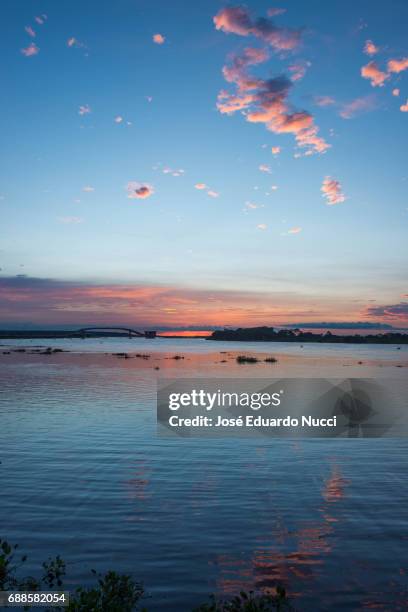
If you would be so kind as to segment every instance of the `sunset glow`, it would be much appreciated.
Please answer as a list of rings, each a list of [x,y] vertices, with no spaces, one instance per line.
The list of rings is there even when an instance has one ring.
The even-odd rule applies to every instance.
[[[314,12],[299,0],[283,8],[266,6],[261,2],[223,6],[216,2],[179,4],[150,2],[123,3],[123,10],[114,10],[113,5],[81,15],[49,0],[6,4],[7,34],[1,41],[4,66],[2,77],[3,161],[0,191],[3,237],[0,253],[0,327],[121,323],[169,328],[266,325],[282,325],[299,321],[365,321],[407,326],[408,306],[406,299],[407,218],[404,137],[407,127],[408,51],[404,27],[408,9],[403,3],[388,13],[374,2],[368,12],[363,4],[338,12],[341,3],[321,3]]]

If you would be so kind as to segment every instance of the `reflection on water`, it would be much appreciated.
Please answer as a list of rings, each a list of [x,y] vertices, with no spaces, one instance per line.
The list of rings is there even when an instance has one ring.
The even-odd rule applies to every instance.
[[[1,465],[2,497],[0,511],[2,534],[28,552],[31,572],[50,555],[61,554],[68,563],[73,585],[91,579],[90,568],[102,571],[112,567],[144,581],[151,598],[147,601],[150,610],[188,610],[212,592],[231,593],[248,587],[272,593],[277,583],[284,584],[300,610],[406,610],[405,572],[408,495],[406,471],[407,441],[390,439],[285,441],[274,439],[160,439],[156,437],[154,362],[136,365],[136,360],[89,360],[78,357],[74,360],[3,362],[0,372]],[[195,373],[201,362],[192,355],[181,364],[157,355],[161,367],[187,374]],[[231,363],[228,372],[242,371]]]

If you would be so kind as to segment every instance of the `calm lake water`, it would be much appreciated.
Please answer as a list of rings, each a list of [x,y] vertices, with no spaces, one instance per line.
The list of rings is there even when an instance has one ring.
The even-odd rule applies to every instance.
[[[209,593],[232,593],[243,588],[265,590],[283,582],[298,610],[407,610],[408,488],[407,439],[307,440],[293,442],[274,439],[166,439],[156,436],[156,365],[165,376],[217,375],[228,376],[274,376],[264,365],[236,366],[233,356],[221,365],[219,351],[264,352],[279,354],[278,375],[322,376],[327,369],[339,376],[351,376],[360,360],[364,376],[406,376],[407,349],[388,346],[282,345],[215,343],[202,340],[99,340],[79,341],[25,341],[4,344],[57,346],[93,354],[45,357],[40,355],[0,355],[0,427],[1,535],[28,554],[27,572],[38,573],[39,564],[49,556],[60,554],[68,564],[67,588],[92,582],[91,568],[101,571],[112,569],[129,573],[146,584],[148,610],[185,612],[206,599]],[[151,360],[120,360],[102,354],[116,351],[141,351],[152,355]],[[182,361],[168,359],[175,353],[186,356]]]

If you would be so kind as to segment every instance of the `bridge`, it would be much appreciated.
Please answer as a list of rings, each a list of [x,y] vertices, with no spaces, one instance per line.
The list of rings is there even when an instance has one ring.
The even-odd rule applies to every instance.
[[[86,328],[82,328],[72,334],[79,335],[84,338],[89,333],[96,333],[109,334],[109,332],[123,332],[127,333],[129,338],[134,337],[156,338],[156,331],[150,330],[144,331],[142,332],[131,328],[117,327],[88,327]]]

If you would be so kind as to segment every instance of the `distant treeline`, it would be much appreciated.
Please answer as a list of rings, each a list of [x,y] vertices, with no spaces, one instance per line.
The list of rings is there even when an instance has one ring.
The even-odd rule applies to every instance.
[[[234,341],[262,341],[291,342],[304,343],[308,342],[331,343],[370,344],[408,344],[408,334],[402,333],[394,333],[390,332],[377,334],[363,335],[356,334],[350,335],[337,335],[328,331],[324,333],[314,333],[297,329],[292,330],[287,329],[275,331],[273,327],[267,327],[262,327],[215,330],[208,339],[211,340]]]

